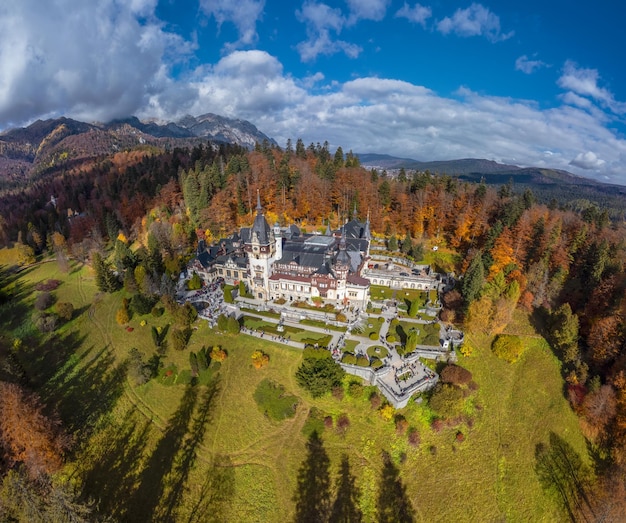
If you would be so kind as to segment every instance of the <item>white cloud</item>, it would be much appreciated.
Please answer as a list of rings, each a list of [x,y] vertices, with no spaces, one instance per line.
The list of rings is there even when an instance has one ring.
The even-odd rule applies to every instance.
[[[116,117],[127,116],[146,104],[150,92],[162,88],[164,59],[170,50],[178,54],[187,52],[192,48],[178,36],[164,31],[161,23],[152,16],[156,2],[152,0],[134,0],[129,3],[112,0],[86,0],[81,2],[22,0],[18,2],[4,2],[0,9],[0,126],[23,124],[34,117],[43,117],[61,114],[78,118],[107,120]]]
[[[626,114],[626,103],[615,100],[614,96],[609,90],[598,85],[600,78],[598,71],[594,69],[580,68],[574,61],[567,61],[564,66],[562,75],[558,80],[558,84],[561,88],[566,89],[578,95],[589,97],[593,99],[617,114]]]
[[[597,157],[595,153],[591,151],[588,151],[584,153],[580,153],[569,163],[572,165],[586,170],[597,169],[601,168],[606,162],[603,160]]]
[[[288,138],[301,138],[307,143],[328,140],[331,146],[359,152],[377,152],[425,160],[439,160],[469,157],[482,157],[520,165],[558,168],[626,184],[622,167],[626,162],[626,141],[609,128],[606,114],[567,104],[545,110],[532,101],[482,95],[466,88],[460,88],[453,97],[444,97],[425,87],[394,79],[367,77],[340,83],[325,80],[316,74],[315,92],[307,90],[311,82],[295,80],[284,72],[281,63],[274,57],[262,51],[238,51],[224,58],[213,67],[200,71],[192,86],[199,94],[187,111],[194,115],[211,112],[249,120],[283,145]]]
[[[531,74],[537,70],[544,67],[549,65],[540,60],[535,60],[529,59],[527,55],[522,55],[516,59],[515,64],[515,69],[520,71],[526,74]]]
[[[256,43],[258,39],[258,35],[256,31],[256,23],[261,18],[265,4],[265,0],[200,0],[200,6],[202,11],[208,16],[213,16],[218,24],[219,29],[224,22],[230,22],[234,24],[238,31],[239,39],[227,45],[227,49],[235,49],[244,46],[248,46]]]
[[[437,29],[444,35],[454,33],[461,37],[480,36],[485,36],[488,40],[495,42],[505,40],[513,36],[514,31],[502,34],[500,26],[500,21],[499,17],[480,4],[473,3],[467,9],[459,9],[454,13],[452,17],[446,17],[438,22]]]
[[[417,2],[412,8],[405,2],[403,6],[396,12],[395,16],[401,18],[405,18],[410,21],[414,23],[419,24],[425,27],[426,21],[428,19],[432,16],[432,11],[431,7],[423,6]]]
[[[331,31],[339,36],[344,26],[348,25],[348,21],[343,15],[340,9],[330,7],[323,3],[308,0],[303,3],[301,10],[296,10],[296,16],[298,20],[306,25],[307,40],[299,43],[297,49],[302,60],[306,62],[314,60],[319,55],[332,55],[343,51],[349,58],[356,58],[362,50],[360,46],[342,40],[334,39],[331,35]]]
[[[348,25],[351,25],[360,20],[366,20],[381,21],[385,16],[390,0],[346,0],[350,10],[350,16],[347,21]]]

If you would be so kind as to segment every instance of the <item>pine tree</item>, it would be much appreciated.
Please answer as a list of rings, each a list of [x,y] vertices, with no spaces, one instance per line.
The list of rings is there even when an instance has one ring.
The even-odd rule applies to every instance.
[[[484,270],[481,253],[478,253],[473,259],[466,273],[462,282],[462,292],[466,305],[467,306],[479,297],[484,283]]]

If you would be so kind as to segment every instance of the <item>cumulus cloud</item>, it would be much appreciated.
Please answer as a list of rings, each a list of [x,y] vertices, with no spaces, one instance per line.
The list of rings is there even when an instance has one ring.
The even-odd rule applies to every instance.
[[[370,77],[359,78],[343,83],[328,82],[320,75],[315,75],[315,93],[309,90],[310,83],[294,79],[284,71],[281,63],[270,54],[260,51],[237,51],[225,57],[214,66],[203,70],[192,84],[199,95],[187,112],[194,114],[210,112],[248,119],[283,145],[288,138],[302,138],[306,143],[328,140],[331,146],[359,152],[377,152],[425,160],[439,160],[469,157],[481,157],[519,165],[559,168],[626,184],[621,168],[626,161],[626,141],[606,126],[606,117],[578,106],[567,104],[544,110],[537,103],[512,98],[487,96],[462,87],[451,97],[442,96],[426,87],[395,79]]]
[[[348,25],[353,24],[360,20],[368,20],[379,21],[383,19],[386,13],[390,0],[345,0],[349,7],[350,15],[347,21]]]
[[[331,8],[327,4],[316,2],[312,0],[306,0],[301,9],[296,11],[296,16],[298,20],[306,25],[307,40],[299,43],[297,49],[302,60],[306,62],[314,60],[319,55],[332,55],[343,51],[349,58],[356,58],[362,50],[360,46],[335,38],[349,22],[339,8]]]
[[[613,112],[619,114],[626,114],[626,103],[622,102],[616,101],[613,94],[607,89],[598,85],[600,78],[599,72],[595,69],[580,68],[574,61],[567,61],[564,66],[562,75],[558,80],[558,84],[561,88],[566,89],[578,95],[591,98]]]
[[[501,33],[499,17],[489,10],[480,4],[473,3],[467,9],[457,9],[452,17],[446,17],[437,23],[437,29],[444,35],[454,33],[461,37],[480,36],[484,36],[490,41],[495,42],[505,40],[513,36],[514,30],[507,33]]]
[[[432,11],[431,7],[423,6],[417,2],[412,8],[405,2],[403,6],[396,12],[395,16],[399,18],[405,18],[411,22],[422,25],[425,28],[426,20],[432,16]]]
[[[88,120],[106,120],[131,114],[146,103],[151,91],[162,89],[164,57],[169,51],[179,56],[191,51],[190,45],[177,35],[166,32],[152,15],[156,2],[152,0],[134,0],[128,3],[111,0],[91,0],[69,5],[65,2],[39,2],[35,0],[4,3],[0,10],[0,122],[3,126],[24,124],[34,116],[43,117],[62,114]]]
[[[579,153],[574,159],[570,161],[570,165],[572,165],[586,170],[597,169],[601,168],[606,162],[603,160],[597,157],[595,153],[591,151],[588,151],[584,153]]]
[[[219,29],[224,22],[230,22],[234,24],[238,32],[239,39],[227,45],[228,50],[255,44],[258,39],[256,28],[257,21],[261,18],[265,4],[265,0],[200,0],[200,6],[202,11],[208,16],[213,16],[218,24]]]
[[[544,67],[549,65],[540,60],[535,60],[529,59],[527,55],[522,55],[516,59],[515,64],[515,69],[520,71],[526,74],[531,74],[537,70]]]

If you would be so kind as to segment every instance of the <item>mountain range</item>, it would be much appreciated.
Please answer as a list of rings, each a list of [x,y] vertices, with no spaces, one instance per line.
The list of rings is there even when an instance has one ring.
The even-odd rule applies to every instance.
[[[186,116],[178,121],[161,123],[154,120],[142,121],[135,117],[116,120],[106,123],[86,123],[64,117],[42,121],[38,120],[27,127],[11,129],[0,134],[0,179],[5,182],[14,182],[50,169],[68,167],[88,159],[101,157],[121,151],[147,145],[161,148],[193,146],[208,141],[237,144],[250,149],[266,140],[271,144],[277,144],[248,121],[228,118],[210,113],[198,117]]]

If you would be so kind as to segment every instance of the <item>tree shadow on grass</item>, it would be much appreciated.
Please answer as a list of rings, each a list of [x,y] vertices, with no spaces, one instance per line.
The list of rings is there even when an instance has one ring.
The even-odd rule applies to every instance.
[[[214,381],[204,390],[189,432],[181,448],[177,454],[167,481],[166,496],[161,502],[157,516],[158,521],[176,521],[177,510],[183,496],[190,473],[196,462],[198,446],[202,443],[207,427],[211,420],[214,405],[213,401],[218,391],[218,382]]]
[[[95,500],[100,513],[107,514],[120,521],[127,521],[127,514],[132,502],[132,493],[136,486],[140,465],[145,449],[151,423],[133,409],[127,415],[121,424],[111,423],[98,435],[96,441],[90,440],[83,449],[85,455],[81,455],[80,463],[87,467],[79,471],[78,475],[82,481],[82,498]]]
[[[235,484],[234,469],[230,460],[227,456],[217,456],[212,465],[208,473],[202,486],[196,502],[193,506],[186,523],[205,523],[209,521],[227,521],[227,510],[235,488]]]
[[[177,410],[169,421],[165,432],[145,465],[138,478],[139,484],[129,503],[129,508],[126,519],[133,522],[166,521],[171,521],[171,519],[162,519],[159,508],[161,501],[165,498],[168,480],[167,476],[175,470],[177,453],[184,444],[185,437],[188,432],[189,421],[194,410],[198,394],[198,386],[188,385]],[[164,514],[168,512],[168,504],[166,502]]]
[[[593,514],[592,507],[590,502],[588,488],[590,476],[589,471],[571,445],[553,432],[549,433],[549,444],[537,443],[535,451],[535,472],[543,489],[558,500],[567,514],[571,521],[577,521],[588,509]]]
[[[362,513],[359,507],[360,491],[355,483],[355,479],[350,470],[350,466],[348,456],[343,454],[341,463],[336,482],[336,496],[331,509],[329,523],[359,523],[362,519]]]
[[[295,523],[310,523],[327,521],[330,511],[330,476],[329,472],[330,460],[324,448],[323,443],[317,432],[313,431],[306,444],[307,454],[299,469],[297,481],[297,488],[294,498],[296,505]]]
[[[377,514],[379,523],[411,523],[415,521],[415,515],[413,507],[410,500],[407,495],[405,486],[401,480],[399,470],[393,463],[390,455],[385,450],[382,454],[383,462],[383,466],[379,482],[379,492],[377,502]]]

